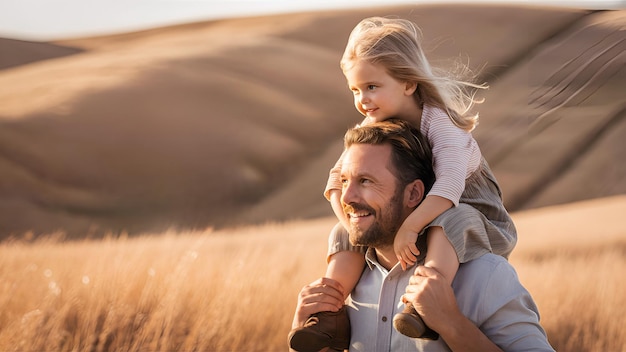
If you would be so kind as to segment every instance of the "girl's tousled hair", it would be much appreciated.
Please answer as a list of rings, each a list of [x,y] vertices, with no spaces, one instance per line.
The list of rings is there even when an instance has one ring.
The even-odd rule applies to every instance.
[[[470,70],[465,65],[457,64],[454,75],[451,70],[441,70],[431,67],[421,46],[421,33],[418,27],[409,20],[380,17],[371,17],[363,20],[354,28],[349,37],[347,45],[340,63],[341,68],[345,73],[359,60],[382,65],[393,78],[401,82],[413,82],[418,85],[414,95],[418,104],[426,104],[440,108],[446,111],[455,125],[467,131],[473,130],[478,123],[478,114],[470,112],[475,104],[483,102],[475,97],[477,89],[484,89],[488,87],[484,84],[474,84],[465,77],[474,78]]]

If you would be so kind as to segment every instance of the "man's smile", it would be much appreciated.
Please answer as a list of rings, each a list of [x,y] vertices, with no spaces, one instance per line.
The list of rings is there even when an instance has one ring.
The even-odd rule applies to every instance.
[[[366,206],[357,206],[345,205],[344,208],[344,213],[348,216],[351,223],[358,223],[374,215],[374,211]]]
[[[355,213],[350,213],[348,214],[351,219],[357,219],[369,216],[372,213],[366,212],[359,212]]]

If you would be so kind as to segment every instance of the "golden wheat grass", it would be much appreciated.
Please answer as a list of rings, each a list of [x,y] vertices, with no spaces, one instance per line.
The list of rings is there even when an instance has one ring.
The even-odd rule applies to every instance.
[[[218,231],[176,232],[133,238],[125,237],[66,242],[51,237],[33,242],[12,241],[0,244],[0,351],[284,351],[298,290],[324,273],[327,234],[334,224],[333,218]],[[522,281],[536,300],[551,344],[559,351],[626,351],[626,285],[623,280],[623,272],[626,267],[626,233],[623,224],[620,231],[595,229],[593,241],[579,237],[589,233],[581,222],[579,233],[571,230],[563,236],[569,241],[554,242],[560,235],[558,229],[568,215],[556,210],[550,214],[551,221],[542,221],[545,233],[527,226],[535,217],[514,216],[520,231],[520,241],[511,259]]]
[[[622,242],[582,252],[563,250],[558,250],[548,256],[538,256],[513,262],[523,283],[533,295],[539,307],[542,324],[546,330],[551,344],[559,351],[626,351],[626,345],[626,284],[623,279],[623,273],[626,266],[626,243]]]
[[[0,351],[39,351],[48,350],[101,351],[114,350],[137,351],[190,351],[281,350],[286,344],[286,336],[299,287],[323,273],[324,234],[329,231],[325,222],[308,222],[299,226],[268,225],[263,227],[218,232],[174,233],[136,238],[111,238],[100,241],[64,242],[43,240],[33,243],[12,242],[0,245]]]

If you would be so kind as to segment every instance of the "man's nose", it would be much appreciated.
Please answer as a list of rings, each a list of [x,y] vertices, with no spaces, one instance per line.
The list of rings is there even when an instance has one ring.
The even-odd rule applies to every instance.
[[[357,192],[356,187],[353,186],[348,182],[343,184],[344,185],[342,189],[341,202],[344,204],[348,204],[352,203],[356,201],[358,197],[358,190]]]

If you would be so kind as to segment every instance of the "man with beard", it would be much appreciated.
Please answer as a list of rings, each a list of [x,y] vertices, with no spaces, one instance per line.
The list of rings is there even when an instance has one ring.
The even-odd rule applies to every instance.
[[[350,219],[349,235],[352,244],[367,246],[366,263],[361,278],[346,303],[351,326],[350,351],[501,351],[553,351],[539,322],[538,310],[530,294],[520,283],[512,266],[501,256],[487,254],[461,265],[451,287],[437,270],[418,265],[403,271],[393,250],[394,236],[404,220],[420,203],[434,181],[432,158],[428,144],[419,132],[403,121],[393,119],[350,129],[344,137],[346,151],[342,165],[341,178],[343,186],[341,199],[344,211]],[[322,278],[302,288],[300,292],[292,329],[308,324],[307,317],[322,311],[338,311],[344,305],[342,289],[334,280]],[[439,334],[430,339],[412,339],[397,332],[392,325],[393,315],[402,311],[406,302],[412,304],[428,326]],[[426,235],[420,234],[417,245],[421,253],[417,263],[422,265],[426,250]],[[437,231],[441,227],[432,227],[429,231]]]

